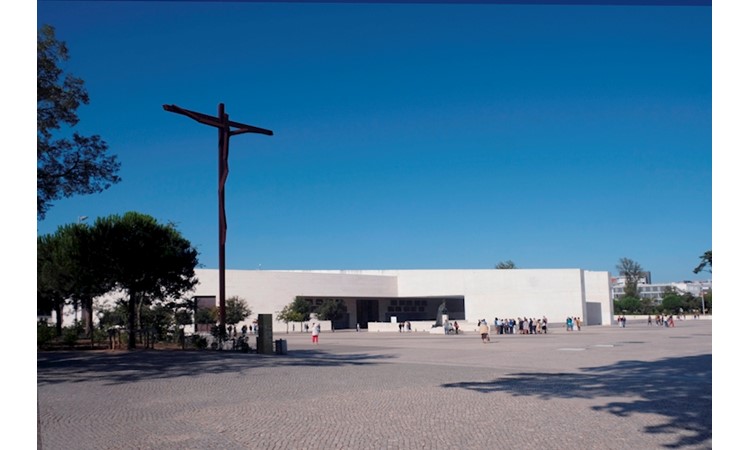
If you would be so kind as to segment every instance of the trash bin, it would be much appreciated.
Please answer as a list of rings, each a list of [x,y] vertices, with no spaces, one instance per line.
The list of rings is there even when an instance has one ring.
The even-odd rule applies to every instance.
[[[273,341],[275,342],[275,353],[278,355],[286,355],[287,353],[287,341],[283,339]]]

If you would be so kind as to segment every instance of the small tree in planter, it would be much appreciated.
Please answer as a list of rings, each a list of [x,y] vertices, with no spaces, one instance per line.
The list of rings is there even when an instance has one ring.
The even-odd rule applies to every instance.
[[[346,307],[342,301],[338,299],[326,299],[322,305],[318,306],[315,312],[317,316],[320,320],[327,320],[331,321],[331,329],[334,329],[333,323],[338,320],[342,319],[347,312]]]
[[[289,332],[288,325],[291,322],[305,322],[310,320],[310,315],[311,307],[309,302],[300,297],[296,297],[294,301],[283,308],[277,315],[278,319],[287,324],[287,333]],[[300,332],[302,332],[302,326],[300,326]]]

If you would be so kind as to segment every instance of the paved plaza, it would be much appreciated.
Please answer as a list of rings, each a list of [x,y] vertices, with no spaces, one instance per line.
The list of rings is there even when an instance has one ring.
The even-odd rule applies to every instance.
[[[477,333],[449,336],[424,333],[379,333],[344,331],[322,333],[319,345],[312,344],[309,333],[274,334],[274,339],[287,339],[288,355],[260,355],[229,352],[137,350],[129,351],[38,352],[37,358],[38,448],[47,450],[64,449],[494,449],[706,449],[712,447],[712,321],[687,319],[670,329],[629,322],[627,327],[593,326],[570,332],[559,326],[546,335],[491,335],[491,342],[483,345]]]

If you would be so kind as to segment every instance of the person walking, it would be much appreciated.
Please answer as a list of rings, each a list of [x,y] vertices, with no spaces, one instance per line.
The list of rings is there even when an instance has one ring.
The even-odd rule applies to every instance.
[[[482,320],[480,325],[479,328],[479,332],[481,336],[482,342],[485,343],[489,342],[489,327],[486,322],[486,321]]]
[[[319,343],[320,325],[321,324],[317,323],[313,325],[312,336],[312,341],[315,345]]]

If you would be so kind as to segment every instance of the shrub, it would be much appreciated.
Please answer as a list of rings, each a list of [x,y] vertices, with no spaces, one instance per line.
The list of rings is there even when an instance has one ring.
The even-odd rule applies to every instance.
[[[49,325],[43,321],[39,321],[37,325],[37,347],[43,349],[48,348],[50,343],[55,339],[55,327]]]
[[[66,327],[63,329],[62,338],[64,344],[72,348],[75,346],[79,338],[80,333],[79,326],[73,325],[75,326]]]
[[[205,337],[198,335],[193,334],[191,338],[192,344],[195,348],[200,349],[202,350],[207,348],[208,346],[208,341]]]

